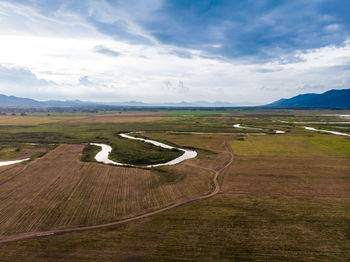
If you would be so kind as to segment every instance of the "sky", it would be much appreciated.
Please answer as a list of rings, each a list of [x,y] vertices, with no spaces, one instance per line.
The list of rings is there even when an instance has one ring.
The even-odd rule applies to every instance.
[[[259,105],[305,93],[321,93],[331,89],[350,89],[350,2],[346,0],[234,0],[52,0],[0,0],[0,93],[43,100],[53,99],[66,100],[78,99],[88,101],[111,102],[132,101],[155,102],[204,101],[222,101],[240,105]]]

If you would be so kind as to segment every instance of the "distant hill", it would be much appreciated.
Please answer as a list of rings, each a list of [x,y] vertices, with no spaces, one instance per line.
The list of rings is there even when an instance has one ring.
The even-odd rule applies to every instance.
[[[95,103],[89,102],[83,102],[78,100],[66,101],[48,100],[50,101],[38,101],[33,99],[17,97],[15,96],[8,96],[0,94],[0,107],[5,108],[5,107],[12,108],[34,108],[55,107],[76,107],[83,106],[96,105]]]
[[[147,103],[135,101],[117,102],[103,103],[87,102],[78,100],[58,101],[60,100],[38,101],[33,99],[16,97],[17,96],[8,96],[0,94],[0,108],[38,108],[61,107],[88,107],[111,106],[139,107],[204,107],[232,107],[236,105],[226,102],[219,102],[221,101],[213,102],[200,101],[190,102],[166,103]]]
[[[20,97],[1,95],[0,93],[0,107],[40,107],[41,105],[41,103],[35,100],[26,98],[18,98]]]
[[[266,106],[269,107],[282,108],[317,108],[323,109],[321,108],[328,109],[350,109],[350,89],[343,89],[341,90],[331,90],[321,94],[313,94],[315,93],[308,94],[304,94],[300,95],[287,99],[281,99]]]

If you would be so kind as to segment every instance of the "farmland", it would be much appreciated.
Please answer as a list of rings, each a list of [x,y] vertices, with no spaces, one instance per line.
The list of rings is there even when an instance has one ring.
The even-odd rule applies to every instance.
[[[24,165],[20,165],[4,170],[1,174],[0,209],[2,214],[0,226],[0,238],[20,233],[40,231],[77,226],[94,225],[118,220],[144,213],[150,210],[158,209],[179,201],[205,194],[211,190],[211,182],[213,171],[201,168],[202,164],[211,168],[220,168],[229,158],[226,152],[220,152],[224,138],[211,135],[207,138],[210,142],[204,149],[200,148],[199,138],[195,138],[192,142],[186,141],[186,135],[178,136],[188,146],[198,146],[200,157],[180,165],[150,169],[122,168],[92,162],[94,155],[98,150],[93,147],[91,152],[87,151],[88,157],[81,161],[84,150],[85,144],[76,144],[73,136],[62,134],[61,137],[67,142],[71,139],[72,144],[61,144],[41,158]],[[113,144],[127,153],[126,148],[144,157],[149,157],[154,147],[146,147],[144,154],[142,149],[145,143],[119,139],[115,134],[113,129],[105,136],[110,137],[109,141]],[[40,140],[44,145],[52,142],[53,137],[41,135]],[[28,135],[20,126],[18,140],[22,141],[26,139]],[[171,136],[163,133],[163,138],[171,140]],[[68,119],[66,126],[72,127]],[[66,132],[73,132],[68,129],[62,128]],[[98,141],[106,141],[102,138],[97,138]],[[159,155],[164,155],[161,151],[157,151]],[[38,126],[43,129],[48,127]]]
[[[189,203],[149,217],[119,225],[97,229],[0,244],[0,260],[118,260],[154,261],[195,260],[207,261],[220,260],[253,261],[345,261],[350,259],[349,217],[350,179],[350,138],[309,131],[292,122],[313,121],[338,121],[335,117],[323,116],[323,111],[225,112],[225,114],[204,114],[189,116],[180,116],[183,112],[123,117],[110,115],[42,116],[14,117],[13,124],[10,117],[6,116],[7,125],[0,129],[2,143],[15,150],[17,143],[57,144],[47,154],[28,163],[0,168],[0,240],[19,234],[102,224],[129,218],[204,195],[213,190],[212,180],[214,173],[228,163],[230,157],[227,144],[234,155],[234,162],[219,175],[220,193],[211,198]],[[143,136],[172,145],[197,150],[198,157],[173,166],[147,169],[110,166],[94,162],[93,157],[98,149],[91,146],[83,163],[81,159],[88,142],[116,144],[128,155],[127,148],[136,153],[135,157],[145,156],[143,142],[123,141],[116,136],[117,132],[146,131]],[[250,127],[258,127],[264,130],[236,129],[232,125],[238,123]],[[273,135],[272,129],[285,130],[286,134]],[[338,125],[322,125],[323,129],[337,129]],[[346,124],[341,126],[344,132],[349,132]],[[113,150],[118,157],[123,151]],[[154,156],[160,153],[154,148]]]
[[[25,169],[21,166],[1,173],[1,203],[0,207],[2,215],[1,220],[1,236],[34,231],[40,231],[69,226],[91,225],[108,222],[132,216],[145,211],[162,207],[181,199],[205,193],[210,189],[208,186],[212,172],[200,169],[192,171],[192,167],[184,165],[180,167],[151,170],[147,170],[131,168],[116,168],[111,166],[94,163],[81,163],[80,156],[83,146],[79,145],[61,145],[38,161],[28,164]],[[57,166],[61,167],[57,171]]]

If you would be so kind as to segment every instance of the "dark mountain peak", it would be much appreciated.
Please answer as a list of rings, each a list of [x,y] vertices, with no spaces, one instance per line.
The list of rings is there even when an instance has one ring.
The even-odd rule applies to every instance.
[[[321,94],[310,93],[308,94],[301,94],[291,98],[287,99],[281,99],[266,106],[272,107],[281,108],[318,108],[323,109],[321,108],[334,109],[346,109],[350,108],[350,89],[345,89],[339,90],[333,89]]]

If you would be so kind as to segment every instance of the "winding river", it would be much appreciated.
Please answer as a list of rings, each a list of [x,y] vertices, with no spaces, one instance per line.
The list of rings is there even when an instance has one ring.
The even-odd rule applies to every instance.
[[[344,119],[350,119],[350,115],[348,114],[323,114],[323,116],[332,116]]]
[[[259,130],[264,130],[263,128],[259,128],[247,127],[241,126],[241,124],[237,124],[233,125],[233,127],[238,128],[246,129]],[[275,134],[284,134],[285,132],[286,131],[278,130],[274,130]]]
[[[304,129],[312,131],[316,131],[321,132],[334,134],[335,135],[346,136],[350,137],[350,134],[340,132],[327,130],[318,129],[312,128],[314,127],[309,127],[303,126]]]
[[[332,135],[346,136],[350,137],[350,134],[334,131],[321,129],[317,129],[312,127],[302,126],[301,127],[307,130],[312,131],[320,132],[334,134]],[[318,124],[323,123],[321,124],[325,124],[328,122],[291,122],[279,120],[276,120],[282,123],[302,123],[307,124],[305,123],[314,124]],[[350,122],[333,122],[336,123],[350,123]],[[331,123],[330,121],[329,123]]]
[[[184,152],[181,156],[174,159],[170,161],[163,163],[156,164],[143,166],[132,165],[123,163],[116,162],[112,160],[109,159],[109,155],[112,150],[112,147],[108,145],[104,144],[95,143],[91,143],[89,144],[97,146],[101,147],[101,151],[96,154],[95,159],[98,163],[99,162],[106,164],[109,164],[121,166],[145,167],[155,167],[173,165],[177,164],[188,159],[191,159],[196,157],[198,152],[191,150],[173,147],[153,140],[140,138],[131,136],[128,134],[120,134],[120,136],[128,139],[137,140],[152,144],[156,146],[157,146],[168,149],[177,149]]]
[[[0,166],[5,166],[19,163],[30,160],[30,158],[26,158],[26,159],[17,160],[7,161],[0,161]]]
[[[280,120],[273,120],[273,122],[274,122],[278,121],[276,122],[291,124],[291,123],[294,124],[318,124],[331,125],[329,124],[334,125],[339,125],[350,124],[350,121],[341,122],[341,121],[334,122],[324,121],[309,121],[297,122],[293,121],[295,122],[291,122]]]

